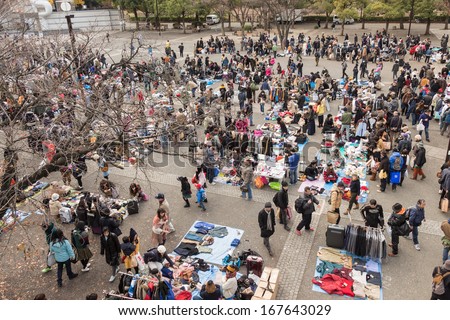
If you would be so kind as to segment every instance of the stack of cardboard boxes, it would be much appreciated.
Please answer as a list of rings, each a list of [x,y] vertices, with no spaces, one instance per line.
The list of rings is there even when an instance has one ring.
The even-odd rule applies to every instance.
[[[275,268],[265,267],[261,276],[260,281],[254,295],[253,294],[252,300],[275,300],[277,295],[280,280],[279,273],[279,269]]]

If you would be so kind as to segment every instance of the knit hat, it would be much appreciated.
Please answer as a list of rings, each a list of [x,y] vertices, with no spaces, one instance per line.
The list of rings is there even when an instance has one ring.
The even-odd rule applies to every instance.
[[[402,206],[401,204],[397,203],[395,204],[394,204],[392,208],[395,213],[397,213],[401,211],[403,207]]]
[[[266,202],[265,204],[265,208],[271,208],[272,206],[271,202]]]
[[[416,140],[414,141],[422,141],[422,139],[421,135],[415,135],[414,139]]]
[[[161,254],[163,254],[167,251],[166,250],[165,246],[161,245],[157,247],[157,251]]]
[[[446,260],[443,266],[446,270],[450,270],[450,259]]]

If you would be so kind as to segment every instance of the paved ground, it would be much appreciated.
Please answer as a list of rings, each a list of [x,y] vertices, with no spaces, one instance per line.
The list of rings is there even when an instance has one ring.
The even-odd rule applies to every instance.
[[[111,179],[119,185],[121,196],[126,197],[128,184],[136,177],[147,192],[153,195],[159,192],[165,192],[171,205],[176,232],[169,237],[168,248],[173,249],[194,220],[201,219],[245,230],[239,250],[251,248],[262,254],[267,266],[278,266],[283,274],[278,298],[283,299],[335,299],[336,297],[312,292],[311,279],[314,273],[315,257],[319,246],[325,245],[326,218],[318,212],[313,217],[314,233],[305,233],[301,237],[278,228],[271,241],[276,253],[272,259],[268,256],[260,238],[256,217],[264,202],[272,200],[273,193],[270,189],[256,190],[253,203],[239,198],[240,193],[238,188],[218,184],[207,188],[209,202],[206,213],[202,214],[195,206],[185,210],[181,197],[179,183],[175,178],[179,175],[192,176],[195,168],[176,166],[169,156],[167,165],[137,170],[133,167],[123,170],[112,168]],[[383,286],[385,299],[427,299],[429,295],[432,268],[441,262],[440,223],[446,216],[437,209],[438,198],[435,174],[443,161],[448,140],[438,135],[437,124],[433,123],[431,129],[431,143],[425,145],[428,153],[425,171],[429,177],[424,181],[406,181],[404,186],[395,193],[376,194],[375,182],[369,187],[373,195],[388,213],[392,204],[398,201],[405,206],[413,205],[418,198],[423,197],[427,202],[427,222],[421,227],[420,236],[422,251],[416,252],[409,240],[400,239],[400,257],[386,259],[383,263]],[[94,253],[92,270],[73,281],[64,280],[64,287],[57,290],[55,271],[45,275],[40,274],[46,249],[43,241],[42,232],[38,226],[40,217],[26,219],[25,227],[17,229],[0,237],[1,256],[0,273],[0,298],[15,299],[27,299],[44,290],[50,298],[69,299],[81,299],[88,293],[116,288],[116,284],[108,284],[109,268],[99,254],[99,245],[97,237],[92,237],[92,249]],[[142,252],[150,247],[151,223],[156,207],[156,200],[152,199],[141,207],[141,214],[126,219],[122,227],[125,234],[130,227],[136,228],[142,239]],[[181,30],[160,35],[156,33],[142,32],[145,44],[151,43],[157,49],[164,46],[166,39],[170,39],[173,47],[177,48],[180,42],[184,42],[186,54],[200,35],[196,34],[183,35]],[[111,33],[111,43],[106,46],[114,61],[121,56],[122,47],[129,44],[131,36],[129,32]],[[88,175],[85,179],[86,190],[96,191],[98,173],[94,165],[90,162]],[[321,60],[319,69],[326,67],[334,77],[338,77],[341,71],[340,62]],[[305,32],[312,37],[325,30],[311,30],[311,25],[299,25],[293,30],[295,35],[299,32]],[[383,80],[387,86],[391,78],[390,73],[391,63],[384,63]],[[311,57],[305,57],[304,73],[316,70]],[[346,26],[350,37],[356,32],[361,35],[360,25]],[[16,246],[21,243],[27,243],[26,261]],[[366,32],[380,30],[384,25],[368,25]],[[413,24],[413,33],[423,32],[426,26]],[[290,193],[291,202],[297,197],[296,188],[291,188]],[[255,124],[263,121],[262,116],[255,113]],[[354,213],[354,221],[361,222],[360,214]],[[320,139],[318,132],[311,140],[317,143]],[[295,215],[293,225],[297,224],[300,217]],[[200,33],[204,40],[211,33]],[[67,234],[73,226],[64,226]],[[280,58],[282,64],[286,65],[287,58]],[[57,179],[59,175],[52,175],[49,180]],[[333,104],[333,114],[337,109],[337,104]],[[211,59],[219,59],[219,55],[213,55]],[[145,58],[147,53],[143,52],[141,57]],[[326,203],[322,209],[326,213]],[[75,266],[78,272],[81,266]],[[436,36],[441,31],[435,30]]]

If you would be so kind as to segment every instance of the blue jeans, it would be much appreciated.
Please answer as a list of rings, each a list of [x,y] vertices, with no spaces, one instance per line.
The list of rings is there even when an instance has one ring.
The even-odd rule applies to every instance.
[[[429,131],[428,129],[430,128],[426,127],[425,128],[425,136],[428,141],[429,139]],[[422,138],[422,132],[424,131],[420,131],[419,134]]]
[[[255,125],[253,123],[253,114],[249,114],[248,116],[250,124],[250,126],[251,126]]]
[[[252,193],[251,183],[247,183],[249,184],[246,184],[246,186],[248,190],[247,192],[244,192],[243,191],[241,196],[244,198],[246,198],[246,193],[248,194],[248,199],[251,200],[253,196]]]
[[[260,103],[260,110],[263,114],[264,113],[264,109],[265,105],[264,103]]]
[[[413,241],[414,245],[419,244],[418,239],[418,226],[412,226],[412,233]]]
[[[445,263],[445,261],[449,259],[449,255],[450,247],[444,247],[443,250],[443,263]]]
[[[298,180],[298,169],[297,167],[293,169],[291,169],[290,168],[289,173],[290,183],[292,184],[296,184]]]
[[[69,278],[69,279],[73,278],[74,274],[71,269],[71,262],[69,258],[67,261],[63,262],[57,262],[57,283],[60,285],[62,285],[62,277],[63,267],[65,264],[66,268],[67,275]]]
[[[200,207],[204,210],[206,210],[204,203],[204,200],[201,200],[199,204]]]
[[[415,125],[417,120],[417,117],[414,111],[413,113],[412,111],[411,115],[412,125]]]

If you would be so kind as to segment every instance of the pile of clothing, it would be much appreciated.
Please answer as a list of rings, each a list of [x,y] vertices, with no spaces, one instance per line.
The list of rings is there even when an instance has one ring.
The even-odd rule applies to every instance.
[[[381,269],[379,263],[372,260],[367,260],[360,258],[354,258],[343,251],[330,248],[324,247],[319,250],[317,255],[320,261],[316,268],[316,273],[319,275],[312,279],[313,283],[329,294],[345,295],[362,299],[381,300],[381,288],[382,284],[381,275]]]

